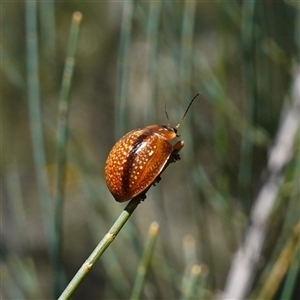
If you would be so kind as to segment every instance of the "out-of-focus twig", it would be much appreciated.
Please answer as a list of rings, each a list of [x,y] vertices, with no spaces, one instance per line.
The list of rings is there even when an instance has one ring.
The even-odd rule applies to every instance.
[[[55,290],[55,296],[59,296],[63,289],[65,278],[64,272],[61,261],[61,254],[63,234],[63,215],[64,193],[64,188],[66,173],[66,153],[68,133],[68,118],[70,103],[70,94],[75,64],[75,57],[78,43],[79,31],[83,16],[79,11],[73,13],[69,37],[68,50],[63,74],[60,94],[59,99],[57,138],[57,167],[56,190],[55,217],[55,224],[54,228],[55,232],[54,257],[54,264],[55,284],[54,282]]]
[[[44,140],[43,120],[41,102],[41,93],[39,71],[38,23],[37,20],[37,1],[31,1],[27,0],[25,7],[26,31],[26,52],[27,74],[28,105],[30,122],[30,129],[35,172],[39,195],[39,200],[41,204],[41,208],[43,224],[49,247],[49,254],[52,259],[53,254],[51,248],[54,242],[52,231],[53,225],[53,212],[52,198],[49,193],[48,178],[46,171],[45,173],[47,162]]]
[[[158,236],[159,230],[159,225],[157,222],[153,222],[150,226],[148,234],[148,237],[145,244],[145,248],[139,264],[132,292],[130,299],[135,300],[135,299],[139,299],[143,298],[141,296],[145,282],[149,269],[152,256],[154,250],[154,246]]]
[[[222,298],[225,299],[245,299],[252,285],[258,266],[258,264],[268,228],[268,221],[276,200],[282,178],[283,170],[290,160],[292,156],[294,143],[296,139],[296,135],[299,128],[300,102],[300,73],[296,76],[293,88],[292,101],[292,105],[288,110],[279,129],[275,143],[270,152],[267,168],[268,172],[268,176],[258,195],[251,213],[251,223],[247,232],[245,240],[243,244],[235,255]]]
[[[271,271],[269,276],[265,282],[256,299],[273,299],[275,294],[277,291],[290,265],[293,258],[294,258],[297,247],[299,243],[300,233],[300,220],[295,227],[293,232],[288,240],[285,245]],[[290,298],[282,298],[285,299],[292,299]]]

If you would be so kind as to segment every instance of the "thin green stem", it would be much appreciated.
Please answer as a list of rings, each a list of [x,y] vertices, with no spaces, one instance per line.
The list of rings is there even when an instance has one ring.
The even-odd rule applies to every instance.
[[[125,1],[123,4],[123,11],[121,31],[120,44],[119,52],[118,71],[118,89],[116,101],[116,119],[115,129],[116,137],[120,137],[124,132],[126,125],[125,105],[127,94],[128,59],[131,36],[132,20],[133,15],[134,1]]]
[[[195,299],[195,293],[198,279],[201,273],[201,266],[196,264],[192,266],[189,276],[186,283],[185,289],[183,290],[183,294],[182,299]]]
[[[142,291],[144,284],[149,268],[150,263],[154,248],[155,242],[157,238],[159,230],[159,225],[157,222],[153,222],[150,226],[148,236],[143,254],[139,264],[137,273],[132,293],[130,299],[134,300],[136,299],[140,299],[141,297]]]
[[[68,285],[61,295],[58,299],[61,300],[69,299],[74,292],[85,277],[100,257],[113,241],[124,225],[130,217],[139,204],[146,198],[146,194],[153,184],[154,186],[156,181],[151,185],[141,194],[132,199],[125,208],[120,215],[108,232],[102,239],[85,262],[80,268]],[[179,153],[180,149],[174,149],[168,161],[158,177],[159,179],[160,176],[169,165],[171,163],[176,162],[179,158],[178,151]]]
[[[63,229],[62,231],[63,215],[64,190],[66,155],[67,135],[67,124],[69,108],[69,97],[74,69],[75,55],[77,47],[79,28],[82,18],[82,14],[76,11],[73,15],[70,32],[68,52],[66,59],[62,82],[62,85],[59,100],[59,110],[57,134],[57,171],[56,194],[55,221],[55,234],[56,238],[55,251],[55,263],[54,267],[55,277],[55,295],[59,295],[64,285],[64,274],[60,258],[62,243]]]
[[[26,17],[26,45],[27,79],[28,99],[31,135],[33,147],[33,154],[35,171],[39,192],[39,196],[43,218],[43,222],[45,233],[48,238],[49,250],[53,244],[52,216],[53,208],[51,203],[52,201],[49,193],[48,184],[48,178],[46,172],[46,158],[44,144],[42,114],[41,115],[40,92],[38,54],[37,27],[37,13],[36,15],[37,5],[36,1],[26,1],[26,9],[25,13]],[[50,250],[50,255],[52,258],[52,253]]]
[[[53,0],[50,0],[46,1],[41,1],[39,7],[40,5],[40,12],[41,36],[42,40],[43,50],[46,55],[48,59],[54,60],[55,58],[56,49],[55,36],[55,1]]]
[[[196,251],[195,240],[193,236],[189,235],[188,235],[184,237],[183,242],[183,252],[184,256],[185,270],[182,279],[181,286],[181,290],[183,293],[186,289],[188,279],[190,275],[191,269],[192,266],[196,263],[197,257]]]
[[[129,218],[140,202],[142,200],[141,197],[137,197],[132,199],[122,212],[116,221],[113,225],[108,232],[99,243],[91,254],[78,271],[68,285],[61,295],[58,299],[60,300],[65,299],[69,299],[73,293],[94,265],[99,258],[110,245]]]
[[[277,291],[287,271],[299,245],[300,231],[300,220],[294,228],[294,230],[283,249],[277,261],[270,272],[270,274],[258,295],[255,299],[272,299]]]
[[[55,21],[56,17],[55,10],[55,0],[49,0],[45,1],[39,1],[39,18],[41,42],[41,49],[43,54],[44,62],[43,67],[49,79],[48,84],[48,91],[52,90],[56,91],[59,87],[57,85],[57,80],[58,75],[57,68],[56,33],[56,26]]]
[[[181,99],[191,99],[192,97],[191,93],[192,85],[191,87],[193,64],[193,52],[194,30],[195,19],[196,5],[197,5],[195,1],[191,1],[185,0],[183,14],[181,36],[181,44],[180,63],[179,67],[180,79],[180,91]],[[187,120],[185,120],[186,124],[182,129],[181,135],[185,137],[187,153],[193,153],[193,137],[191,129],[190,131],[190,126],[192,119],[190,118]],[[193,159],[191,157],[190,161]]]
[[[296,253],[293,260],[290,265],[283,288],[282,295],[281,293],[280,300],[291,299],[297,283],[297,278],[299,273],[300,267],[300,240],[299,240]]]
[[[181,88],[181,98],[191,98],[191,84],[190,86],[191,78],[192,66],[193,54],[192,56],[193,48],[194,27],[195,17],[195,10],[196,2],[192,1],[186,1],[184,3],[184,8],[182,25],[181,40],[181,53],[180,66]]]
[[[146,94],[147,100],[147,104],[140,108],[144,111],[145,118],[146,124],[150,123],[150,120],[153,120],[155,113],[155,107],[154,103],[157,103],[157,64],[158,60],[157,58],[159,39],[160,18],[161,12],[161,1],[153,1],[149,3],[149,13],[147,27],[147,48],[148,52],[146,58],[146,62],[145,78],[144,80],[147,84]]]
[[[94,201],[99,201],[99,199],[103,194],[99,188],[98,181],[96,186],[92,183],[92,179],[88,176],[84,176],[82,183],[82,188],[84,192],[84,197],[88,200],[83,202],[87,205],[88,212],[87,215],[87,222],[90,228],[90,231],[95,242],[99,242],[99,235],[102,231],[99,234],[99,228],[106,229],[107,219],[111,220],[111,213],[109,209],[105,205],[101,205],[101,212],[97,211],[97,209],[94,209],[95,205]],[[108,278],[114,278],[111,282],[114,293],[115,294],[110,297],[115,298],[122,298],[125,293],[129,293],[132,289],[132,285],[124,269],[122,262],[123,259],[122,256],[118,256],[114,249],[112,247],[109,252],[108,250],[105,255],[107,259],[103,259],[101,262],[103,266],[104,272]],[[130,228],[127,228],[129,232],[131,232]],[[90,210],[89,207],[93,207]]]

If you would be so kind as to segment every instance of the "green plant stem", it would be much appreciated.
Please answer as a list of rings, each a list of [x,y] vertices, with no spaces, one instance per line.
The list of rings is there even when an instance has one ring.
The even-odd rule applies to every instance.
[[[184,7],[182,24],[181,41],[181,53],[180,66],[181,88],[181,98],[191,98],[191,84],[190,86],[192,70],[193,44],[194,30],[195,14],[196,2],[185,0],[184,3]]]
[[[193,51],[194,29],[196,7],[197,3],[194,1],[185,0],[184,3],[182,23],[181,40],[181,45],[179,66],[180,82],[180,93],[181,99],[192,99],[191,91],[192,87],[191,87],[193,64]],[[193,153],[193,137],[192,132],[190,128],[192,120],[190,117],[187,121],[185,119],[186,125],[181,128],[181,133],[185,138],[186,145],[188,153]],[[191,161],[192,157],[188,160]]]
[[[120,215],[108,232],[99,243],[88,258],[80,268],[75,275],[58,299],[61,300],[69,299],[79,285],[97,261],[104,252],[110,245],[139,204],[146,198],[146,192],[156,183],[153,183],[141,194],[132,199],[125,208]],[[179,158],[178,151],[179,153],[180,149],[174,149],[170,157],[165,166],[157,178],[160,178],[160,176],[169,165],[171,163],[176,162]]]
[[[55,221],[55,234],[56,240],[54,254],[55,294],[57,297],[61,292],[64,285],[64,273],[60,259],[60,255],[62,246],[63,226],[62,227],[63,219],[64,186],[65,176],[67,133],[67,125],[69,106],[69,97],[71,86],[72,78],[74,71],[74,67],[75,55],[77,47],[79,28],[82,18],[82,14],[76,11],[73,15],[70,32],[68,51],[63,75],[62,84],[59,100],[59,104],[57,136],[57,171],[56,194]]]
[[[191,268],[196,262],[197,258],[195,240],[193,236],[191,235],[186,235],[183,240],[183,250],[185,266],[185,271],[182,278],[181,289],[183,292],[186,288],[187,283],[187,279],[189,278],[191,270]]]
[[[198,279],[201,273],[201,266],[196,264],[192,266],[189,276],[187,279],[186,285],[184,290],[183,291],[183,295],[182,299],[194,299],[195,297],[195,292],[197,284]]]
[[[115,129],[115,136],[119,137],[123,134],[126,129],[126,114],[125,105],[127,93],[128,67],[128,63],[129,49],[131,37],[132,19],[133,15],[134,1],[123,1],[123,10],[121,32],[119,53],[118,70],[118,89],[116,101],[116,113],[115,122],[116,120]]]
[[[297,248],[299,244],[300,232],[300,220],[296,225],[292,234],[282,251],[277,261],[274,266],[270,272],[270,275],[263,286],[256,299],[273,299],[273,298],[281,283],[296,252]]]
[[[147,47],[146,65],[144,83],[147,83],[147,101],[148,105],[140,108],[143,110],[144,119],[147,124],[154,119],[155,113],[155,107],[154,103],[157,103],[157,85],[158,81],[157,74],[158,65],[157,67],[158,57],[157,57],[159,42],[159,31],[160,25],[161,5],[161,0],[157,1],[153,1],[149,2],[149,13],[147,27],[147,41],[146,39]]]
[[[53,61],[56,57],[55,56],[56,52],[55,33],[55,1],[53,0],[48,0],[46,1],[41,1],[39,7],[40,5],[40,12],[41,36],[42,40],[43,50],[49,60],[53,59]]]
[[[116,221],[108,232],[103,238],[91,254],[78,271],[64,291],[58,299],[69,299],[75,290],[94,265],[99,258],[109,246],[113,241],[117,235],[131,215],[141,201],[141,197],[133,198],[122,212]]]
[[[36,1],[26,1],[26,9],[25,13],[26,19],[26,48],[27,76],[28,102],[29,108],[30,124],[31,136],[33,148],[33,153],[35,172],[38,188],[43,220],[43,224],[46,237],[47,237],[49,246],[51,259],[53,259],[52,247],[54,239],[53,238],[53,222],[52,224],[53,216],[53,211],[52,200],[49,193],[48,184],[48,178],[46,172],[46,158],[44,145],[43,128],[40,99],[39,67],[38,60],[37,22],[37,18],[36,14],[37,10],[37,5]]]
[[[297,277],[299,273],[300,265],[300,239],[298,242],[297,250],[293,260],[290,265],[290,267],[284,284],[282,293],[279,300],[292,299],[292,295],[294,290],[297,283]]]
[[[44,59],[43,60],[44,72],[46,72],[48,80],[48,91],[52,90],[56,91],[59,87],[57,84],[58,73],[57,55],[56,38],[56,21],[55,4],[55,0],[49,0],[45,1],[39,1],[39,17],[41,44],[41,48],[43,55]]]
[[[141,295],[145,280],[146,277],[148,272],[150,263],[154,248],[155,242],[157,238],[159,230],[159,224],[156,222],[154,222],[150,225],[148,237],[146,242],[145,249],[140,262],[132,293],[130,299],[134,300],[142,298],[141,297]]]

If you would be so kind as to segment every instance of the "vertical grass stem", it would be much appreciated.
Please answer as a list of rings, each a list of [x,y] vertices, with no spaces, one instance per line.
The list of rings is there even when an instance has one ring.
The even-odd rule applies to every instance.
[[[118,90],[117,94],[115,112],[116,110],[115,123],[115,134],[118,139],[123,133],[126,127],[125,104],[127,95],[128,73],[128,56],[130,44],[131,37],[132,19],[133,15],[134,1],[124,1],[123,6],[123,11],[120,42],[119,50],[118,73]]]
[[[78,41],[79,27],[82,20],[82,14],[76,11],[73,15],[70,32],[68,49],[62,81],[62,85],[60,93],[59,102],[57,138],[57,170],[56,193],[55,222],[55,235],[56,239],[55,250],[55,262],[54,266],[55,280],[55,295],[59,295],[64,285],[64,275],[62,265],[60,261],[60,254],[62,246],[62,242],[63,230],[62,231],[63,215],[64,190],[66,155],[67,135],[67,126],[69,107],[69,97],[74,70],[75,56]]]
[[[46,172],[46,159],[43,132],[43,126],[41,108],[41,102],[39,76],[39,67],[38,60],[39,56],[38,49],[37,24],[37,5],[36,1],[26,1],[26,8],[25,12],[26,22],[26,52],[27,74],[27,81],[28,99],[30,122],[30,126],[33,149],[33,154],[35,171],[39,193],[39,197],[41,205],[45,234],[48,240],[49,248],[50,249],[53,242],[52,226],[53,214],[53,207],[51,203],[51,199],[48,187],[48,180]],[[52,257],[51,250],[49,255]]]
[[[144,252],[140,261],[132,293],[130,299],[134,300],[139,299],[141,299],[142,290],[144,285],[145,279],[148,272],[149,267],[154,248],[155,242],[157,238],[159,230],[159,225],[157,222],[153,222],[150,226]]]

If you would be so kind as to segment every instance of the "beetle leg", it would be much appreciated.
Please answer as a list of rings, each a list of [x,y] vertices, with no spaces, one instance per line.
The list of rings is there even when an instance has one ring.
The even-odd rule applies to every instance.
[[[161,178],[159,174],[154,181],[153,184],[153,186],[157,186],[155,185],[158,184],[161,180]]]
[[[178,141],[173,147],[173,151],[170,158],[171,158],[172,161],[170,162],[177,162],[175,161],[180,160],[180,156],[178,152],[184,147],[184,142],[182,141]]]
[[[141,202],[142,202],[147,198],[146,194],[147,193],[143,192],[140,194]]]

